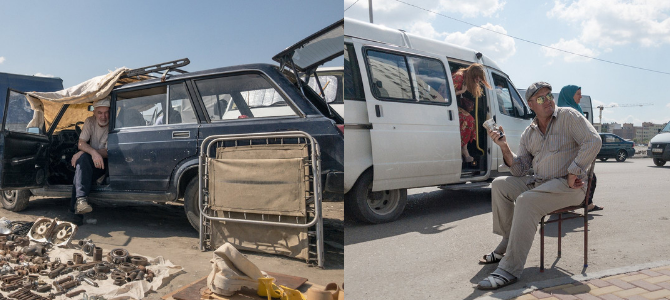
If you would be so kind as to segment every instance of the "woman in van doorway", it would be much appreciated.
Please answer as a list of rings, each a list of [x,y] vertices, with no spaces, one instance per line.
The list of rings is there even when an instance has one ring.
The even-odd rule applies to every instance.
[[[584,114],[583,110],[579,104],[582,98],[581,87],[573,85],[567,85],[562,88],[559,94],[557,105],[559,107],[570,107],[575,109],[582,114]],[[597,180],[594,172],[592,182],[591,193],[588,199],[588,211],[596,211],[603,210],[603,207],[598,206],[594,204],[592,200],[596,185]]]
[[[475,129],[474,119],[470,113],[474,107],[474,102],[466,97],[466,91],[476,102],[483,94],[482,85],[490,89],[491,87],[486,80],[484,69],[481,64],[473,64],[466,68],[462,68],[453,73],[452,77],[459,107],[459,119],[461,138],[461,150],[464,161],[470,163],[475,159],[469,153],[467,147],[468,143],[475,140],[477,135]]]

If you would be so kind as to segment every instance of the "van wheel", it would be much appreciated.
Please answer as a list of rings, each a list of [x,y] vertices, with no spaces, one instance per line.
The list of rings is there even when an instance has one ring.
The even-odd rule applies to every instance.
[[[30,190],[6,190],[1,192],[2,196],[0,200],[4,209],[15,212],[23,211],[28,205],[31,194]]]
[[[657,158],[653,158],[653,161],[655,165],[661,167],[659,166],[664,166],[666,164],[666,160],[659,159]]]
[[[624,162],[626,160],[627,156],[627,152],[625,150],[621,150],[617,153],[616,160],[619,162]]]
[[[381,223],[390,222],[398,218],[402,213],[407,201],[407,189],[400,189],[377,192],[372,193],[372,170],[365,171],[352,188],[345,196],[345,205],[346,211],[352,214],[359,221],[376,224]]]
[[[184,195],[184,209],[189,222],[196,231],[199,231],[200,218],[199,201],[199,181],[197,176],[190,181],[185,190]]]
[[[608,160],[608,158],[600,158],[601,161],[604,162]]]

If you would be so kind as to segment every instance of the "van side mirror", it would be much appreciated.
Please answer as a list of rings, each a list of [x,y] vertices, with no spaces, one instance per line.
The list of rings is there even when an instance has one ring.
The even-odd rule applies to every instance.
[[[660,133],[662,129],[658,129],[658,133]]]
[[[382,87],[382,83],[379,79],[377,82],[376,80],[376,84],[378,88],[384,88]]]

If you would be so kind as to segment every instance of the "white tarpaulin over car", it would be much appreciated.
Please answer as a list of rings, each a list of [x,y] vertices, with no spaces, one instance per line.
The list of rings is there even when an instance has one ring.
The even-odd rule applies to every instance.
[[[26,98],[34,111],[32,120],[27,127],[42,127],[46,121],[47,125],[51,124],[58,113],[63,104],[81,104],[90,103],[107,97],[120,79],[130,69],[123,67],[104,75],[98,76],[66,89],[54,92],[26,92]],[[60,124],[71,124],[66,120],[61,120]],[[90,111],[84,110],[85,114],[90,115]]]

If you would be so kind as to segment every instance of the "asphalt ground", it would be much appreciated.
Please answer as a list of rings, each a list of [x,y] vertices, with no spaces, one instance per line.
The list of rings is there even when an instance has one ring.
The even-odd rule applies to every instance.
[[[347,287],[347,299],[471,299],[492,294],[474,289],[477,283],[495,269],[495,265],[480,265],[476,263],[482,255],[493,250],[501,239],[492,233],[490,187],[468,190],[446,191],[435,188],[414,189],[409,191],[408,205],[399,220],[389,224],[367,225],[345,220],[345,280]],[[598,186],[595,192],[594,202],[606,209],[589,214],[589,266],[583,268],[583,222],[580,218],[563,222],[563,246],[561,259],[556,259],[557,239],[556,224],[547,225],[545,237],[545,273],[539,273],[540,250],[538,233],[528,257],[524,272],[519,282],[496,292],[509,291],[531,286],[536,282],[565,278],[586,273],[605,273],[609,270],[668,260],[670,252],[670,240],[666,237],[670,229],[670,204],[669,200],[670,166],[656,167],[650,158],[638,158],[619,163],[611,159],[606,162],[597,161],[595,172],[598,177]]]
[[[175,264],[183,267],[184,271],[175,276],[155,293],[148,294],[144,299],[158,299],[168,293],[208,275],[212,269],[210,261],[214,251],[203,252],[199,250],[199,235],[191,226],[184,213],[183,205],[177,204],[157,204],[149,202],[125,201],[123,202],[92,202],[94,211],[88,215],[98,221],[95,225],[85,224],[79,228],[74,240],[89,238],[97,245],[108,251],[117,248],[124,248],[133,253],[152,257],[161,256]],[[344,230],[343,202],[323,202],[326,262],[324,269],[310,266],[303,261],[284,257],[243,251],[246,256],[262,270],[281,273],[308,278],[309,281],[321,285],[325,285],[330,282],[342,283],[344,276],[344,252],[343,248]],[[57,218],[64,219],[67,215],[68,198],[32,197],[27,209],[18,213],[10,212],[0,208],[0,217],[6,217],[13,221],[33,221],[40,217]]]

